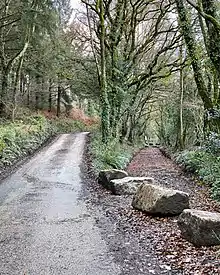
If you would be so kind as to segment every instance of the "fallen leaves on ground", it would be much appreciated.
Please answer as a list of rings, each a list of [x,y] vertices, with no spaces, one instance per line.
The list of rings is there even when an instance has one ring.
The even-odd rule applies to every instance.
[[[177,225],[177,217],[170,217],[168,218],[153,218],[153,226],[152,224],[152,219],[150,223],[155,230],[155,250],[160,258],[162,256],[163,261],[175,268],[184,270],[184,274],[220,274],[220,247],[205,247],[197,248],[182,238]],[[220,205],[210,198],[209,190],[207,186],[198,183],[189,176],[184,173],[173,161],[164,156],[158,148],[148,148],[143,150],[138,154],[136,155],[128,167],[128,173],[137,176],[152,176],[158,184],[171,188],[172,188],[190,193],[190,204],[191,208],[203,210],[220,212]],[[134,215],[143,222],[143,219],[146,227],[149,225],[149,217],[143,214],[136,213]]]
[[[109,246],[115,260],[123,268],[122,274],[134,275],[161,274],[205,275],[220,274],[220,247],[205,247],[197,248],[182,238],[177,223],[177,217],[159,217],[146,215],[145,213],[135,210],[131,206],[132,197],[118,196],[114,196],[97,183],[92,172],[91,161],[91,156],[86,152],[87,171],[88,179],[85,180],[85,188],[89,189],[88,202],[90,208],[94,211],[100,209],[97,220],[97,224],[103,232],[104,237]],[[130,175],[137,176],[149,176],[154,178],[158,184],[168,187],[184,191],[190,193],[191,208],[220,212],[220,208],[219,204],[212,200],[209,195],[209,190],[206,186],[199,184],[188,175],[183,172],[173,161],[164,156],[158,148],[148,148],[140,151],[134,158],[129,165],[127,169]]]

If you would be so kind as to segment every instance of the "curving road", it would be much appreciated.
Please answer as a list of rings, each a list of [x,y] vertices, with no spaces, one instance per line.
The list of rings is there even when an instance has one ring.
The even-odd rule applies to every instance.
[[[83,199],[80,166],[82,159],[82,155],[86,137],[86,133],[80,133],[75,135],[71,134],[62,135],[49,146],[45,148],[17,171],[0,184],[0,274],[18,275],[52,275],[50,274],[63,275],[67,274],[74,275],[115,275],[120,274],[120,267],[113,260],[113,256],[109,253],[106,242],[103,239],[99,228],[96,224],[95,218]]]

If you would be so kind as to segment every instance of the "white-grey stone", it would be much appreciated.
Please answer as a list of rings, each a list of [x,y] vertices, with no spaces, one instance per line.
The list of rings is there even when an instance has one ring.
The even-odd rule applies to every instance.
[[[120,195],[130,195],[135,194],[139,186],[145,182],[146,183],[151,183],[151,185],[154,181],[154,179],[149,177],[124,177],[126,178],[111,180],[110,183],[110,188],[113,194]]]
[[[180,191],[166,188],[156,185],[143,183],[138,189],[134,196],[132,203],[132,206],[137,209],[146,212],[150,214],[169,215],[177,215],[181,213],[184,209],[189,208],[189,196],[187,193]]]
[[[183,237],[196,246],[205,246],[220,245],[220,213],[211,212],[192,209],[185,209],[181,215],[179,216],[178,223],[180,229]]]
[[[126,171],[114,169],[111,169],[107,170],[102,170],[99,172],[98,181],[101,184],[105,187],[109,189],[110,188],[109,185],[110,181],[114,179],[121,179],[128,176],[128,173]]]

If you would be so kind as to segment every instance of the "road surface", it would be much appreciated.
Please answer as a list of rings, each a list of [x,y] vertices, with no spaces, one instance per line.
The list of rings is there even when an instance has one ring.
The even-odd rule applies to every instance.
[[[115,263],[112,255],[108,250],[106,243],[103,239],[100,229],[96,224],[96,219],[86,205],[82,192],[82,186],[80,166],[85,142],[86,133],[70,134],[61,135],[52,145],[44,149],[23,166],[16,172],[5,180],[0,185],[0,274],[18,275],[50,275],[54,274],[59,275],[67,274],[72,275],[115,275],[120,274],[120,267]]]

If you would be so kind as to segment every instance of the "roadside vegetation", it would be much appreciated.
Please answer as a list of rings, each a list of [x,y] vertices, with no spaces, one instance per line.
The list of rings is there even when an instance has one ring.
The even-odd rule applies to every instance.
[[[21,119],[13,123],[8,121],[2,122],[0,129],[0,162],[1,166],[10,165],[14,163],[18,159],[28,154],[30,154],[35,150],[45,141],[52,135],[57,131],[51,127],[51,126],[43,116],[37,115],[35,116],[33,115],[29,117],[25,117],[22,121]]]
[[[207,184],[210,186],[212,193],[212,197],[220,202],[220,136],[214,133],[210,133],[210,134],[206,141],[202,146],[196,148],[196,147],[190,150],[186,150],[182,152],[177,155],[176,159],[178,163],[183,165],[186,170],[193,173],[198,176],[201,184]]]
[[[74,120],[71,118],[62,117],[64,118],[56,118],[56,116],[48,118],[44,114],[40,113],[34,113],[27,110],[22,110],[22,115],[13,122],[9,120],[2,119],[0,126],[0,173],[4,168],[13,164],[17,161],[22,159],[27,156],[30,155],[51,138],[56,136],[57,134],[66,133],[71,133],[86,130],[91,130],[91,126],[87,124],[81,120]]]
[[[91,137],[91,141],[90,152],[92,154],[93,158],[92,163],[94,171],[97,175],[100,170],[110,169],[114,168],[115,169],[125,169],[131,160],[133,156],[143,145],[140,144],[139,146],[134,144],[130,145],[127,143],[120,143],[117,139],[113,139],[106,144],[103,144],[102,141],[101,133],[93,133]]]

